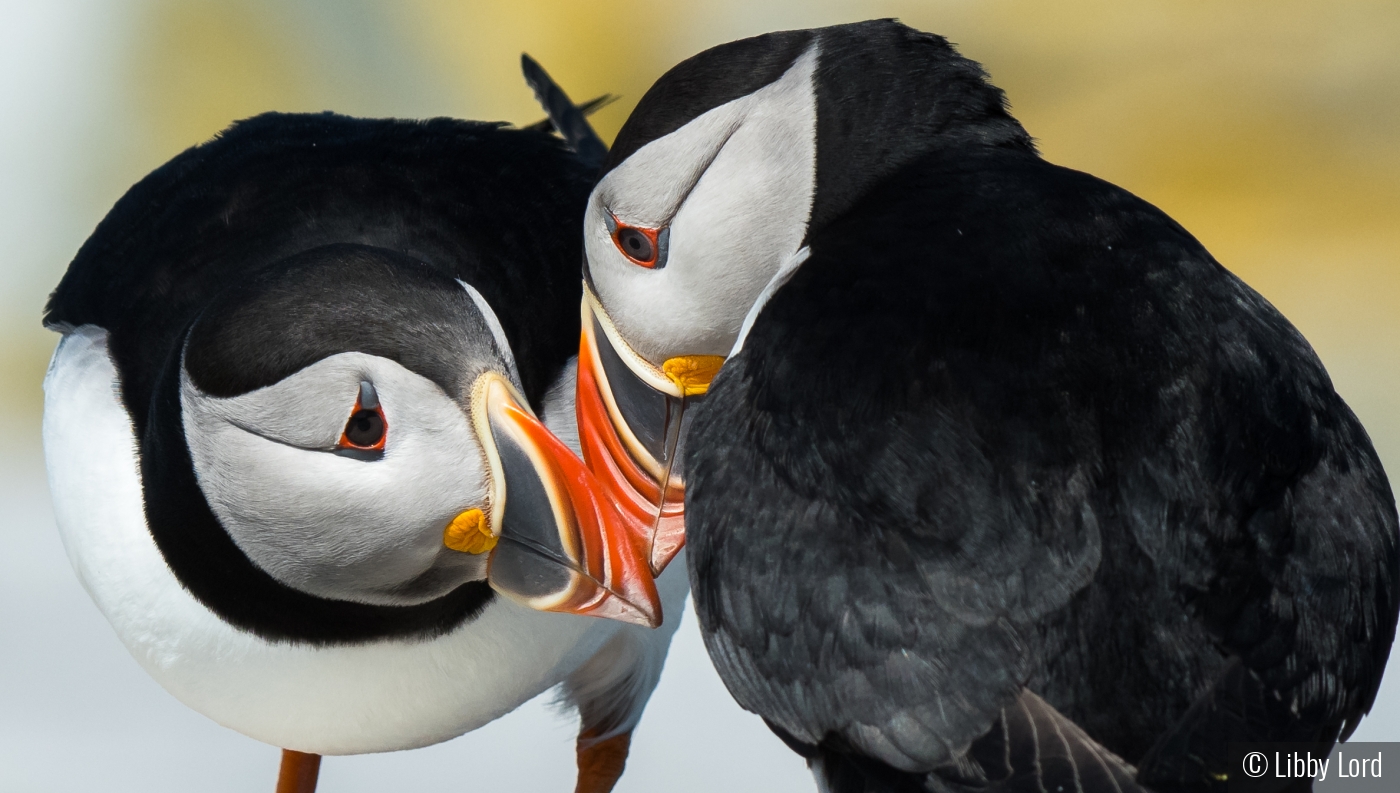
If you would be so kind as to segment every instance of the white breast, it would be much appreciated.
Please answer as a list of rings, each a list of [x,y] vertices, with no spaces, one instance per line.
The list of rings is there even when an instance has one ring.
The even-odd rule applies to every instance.
[[[166,565],[145,524],[136,442],[132,424],[118,397],[118,375],[107,351],[106,330],[85,325],[65,335],[54,355],[45,383],[44,443],[57,523],[74,570],[132,655],[159,683],[187,705],[230,728],[275,746],[329,755],[397,750],[427,745],[454,737],[499,717],[562,680],[596,652],[622,625],[611,621],[530,611],[503,598],[495,598],[478,618],[437,639],[421,641],[385,640],[363,645],[322,647],[270,642],[229,625],[189,595]]]

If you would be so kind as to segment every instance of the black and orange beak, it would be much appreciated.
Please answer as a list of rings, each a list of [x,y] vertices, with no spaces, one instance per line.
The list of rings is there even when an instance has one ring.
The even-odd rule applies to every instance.
[[[609,500],[616,504],[630,532],[646,549],[651,574],[659,576],[684,545],[684,474],[682,466],[687,410],[702,399],[724,359],[720,356],[699,355],[670,358],[659,369],[640,357],[624,342],[589,288],[585,283],[576,400],[580,438],[584,459]]]
[[[489,512],[469,510],[448,525],[443,541],[448,547],[468,553],[489,553],[487,580],[496,591],[534,609],[604,617],[656,628],[662,621],[662,611],[644,546],[634,541],[634,533],[581,460],[534,417],[509,381],[494,372],[480,376],[472,393],[473,420],[487,455],[493,487]]]

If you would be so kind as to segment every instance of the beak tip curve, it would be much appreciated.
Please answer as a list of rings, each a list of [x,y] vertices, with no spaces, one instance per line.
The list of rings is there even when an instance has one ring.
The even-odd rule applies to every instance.
[[[590,615],[615,620],[642,627],[652,629],[659,627],[664,620],[660,604],[656,603],[653,608],[648,608],[617,598],[609,598],[606,602],[606,607],[590,613]]]

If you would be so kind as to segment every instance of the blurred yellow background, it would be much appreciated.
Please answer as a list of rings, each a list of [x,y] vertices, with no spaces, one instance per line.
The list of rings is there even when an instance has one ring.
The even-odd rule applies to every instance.
[[[55,338],[37,327],[41,303],[84,238],[126,187],[170,157],[239,118],[267,110],[333,110],[358,115],[452,116],[528,123],[542,116],[518,75],[518,53],[529,51],[579,100],[610,91],[623,97],[594,120],[609,141],[649,84],[672,64],[710,45],[760,32],[889,16],[947,36],[989,70],[1048,159],[1112,180],[1162,207],[1200,238],[1217,258],[1273,301],[1312,341],[1394,470],[1400,468],[1400,3],[1390,0],[1159,0],[1148,2],[1008,0],[804,1],[708,0],[617,0],[612,2],[384,0],[131,0],[101,3],[62,3],[61,19],[46,21],[53,39],[35,59],[7,56],[5,82],[51,93],[41,101],[57,121],[16,106],[4,115],[4,161],[44,188],[18,194],[25,180],[3,173],[7,201],[0,356],[5,408],[32,426],[39,416],[41,371]],[[6,37],[25,38],[22,17]]]
[[[527,50],[578,100],[613,92],[622,98],[593,119],[609,141],[648,86],[672,64],[712,45],[761,32],[890,16],[948,37],[987,68],[1049,160],[1104,177],[1159,205],[1200,238],[1216,257],[1276,304],[1311,341],[1374,439],[1394,481],[1400,466],[1400,8],[1398,0],[781,0],[465,0],[0,0],[0,412],[17,431],[0,470],[0,788],[52,790],[60,768],[66,790],[269,789],[276,752],[213,725],[167,697],[129,660],[67,569],[47,505],[39,443],[42,373],[57,337],[39,326],[44,300],[89,232],[130,185],[174,155],[237,120],[266,110],[339,112],[367,116],[450,116],[529,123],[543,116],[519,75],[518,54]],[[687,616],[619,789],[806,791],[811,785],[799,759],[726,697]],[[539,701],[467,738],[413,753],[327,761],[327,791],[399,789],[412,777],[415,789],[567,789],[572,783],[571,728]],[[1400,663],[1393,668],[1359,739],[1400,740]]]

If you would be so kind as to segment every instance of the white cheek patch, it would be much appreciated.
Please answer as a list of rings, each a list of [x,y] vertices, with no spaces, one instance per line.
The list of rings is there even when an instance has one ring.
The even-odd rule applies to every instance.
[[[645,145],[607,175],[594,192],[594,197],[607,192],[606,209],[623,222],[631,225],[655,228],[670,225],[677,211],[746,119],[750,108],[750,97],[744,97],[708,111],[669,135]]]
[[[187,430],[192,420],[202,429],[228,424],[263,438],[303,449],[334,450],[359,394],[361,381],[374,382],[376,393],[382,393],[381,385],[370,371],[378,368],[375,357],[361,353],[345,353],[321,360],[273,385],[231,398],[212,397],[204,393],[182,372],[181,395]]]
[[[271,386],[233,398],[210,397],[182,376],[181,395],[185,433],[201,490],[226,531],[253,562],[287,586],[324,597],[387,605],[426,601],[466,579],[484,577],[484,560],[444,549],[442,530],[461,511],[484,504],[489,484],[483,451],[464,412],[435,384],[391,361],[359,353],[343,353],[323,360]],[[371,460],[331,452],[352,409],[361,379],[375,384],[387,425],[383,456]],[[456,575],[443,575],[443,585],[405,596],[399,589],[446,564]]]
[[[656,366],[676,355],[726,355],[734,345],[752,304],[782,265],[794,257],[805,235],[815,189],[816,109],[813,76],[818,56],[815,46],[796,60],[782,78],[754,93],[708,111],[674,133],[648,143],[605,177],[592,195],[585,220],[585,245],[595,291],[617,328],[636,351]],[[636,265],[617,251],[602,218],[610,210],[624,223],[646,226],[670,223],[670,248],[666,267],[654,271]]]

